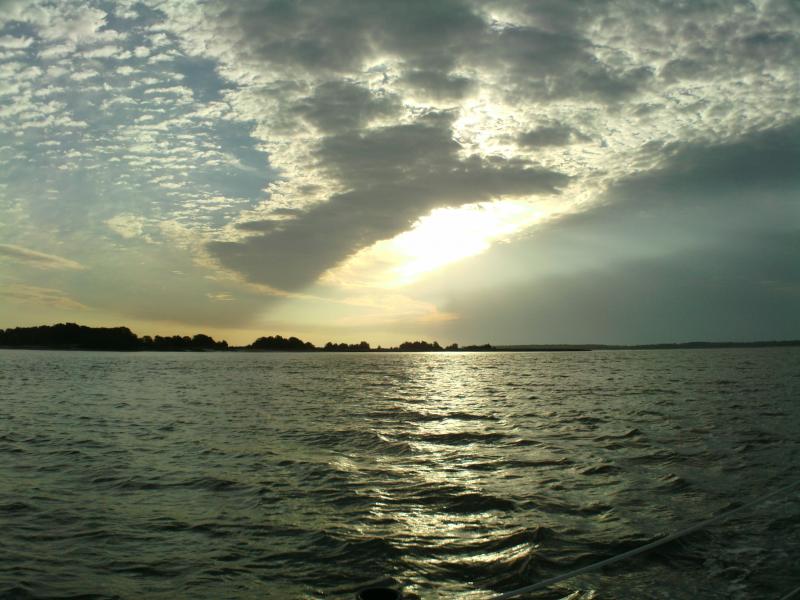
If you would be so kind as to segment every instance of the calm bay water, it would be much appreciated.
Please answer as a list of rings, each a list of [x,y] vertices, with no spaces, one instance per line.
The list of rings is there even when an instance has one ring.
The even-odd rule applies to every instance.
[[[537,581],[641,545],[800,478],[800,348],[741,350],[610,351],[577,353],[375,354],[233,354],[0,351],[0,598],[351,598],[359,582],[389,576],[422,598],[482,598]],[[534,598],[776,599],[800,584],[800,488],[720,524],[626,563],[562,583]]]

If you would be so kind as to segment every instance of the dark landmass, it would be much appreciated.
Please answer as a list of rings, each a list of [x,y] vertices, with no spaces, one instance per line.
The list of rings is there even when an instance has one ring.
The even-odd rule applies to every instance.
[[[126,327],[98,328],[79,325],[72,322],[50,326],[22,327],[0,330],[0,347],[38,349],[112,350],[125,351],[146,350],[165,351],[188,350],[200,351],[207,350],[228,350],[228,344],[224,341],[217,342],[208,335],[198,334],[192,337],[175,335],[170,337],[150,336],[139,337]]]
[[[265,351],[315,351],[316,347],[309,342],[304,342],[298,338],[294,337],[284,338],[279,335],[274,336],[261,337],[254,341],[247,349]]]
[[[165,351],[188,350],[228,350],[228,345],[226,341],[216,341],[211,337],[204,334],[197,334],[192,337],[175,335],[170,337],[155,336],[154,339],[147,335],[139,339],[140,350],[161,350]]]
[[[367,352],[372,351],[369,342],[363,341],[358,344],[337,343],[327,342],[322,349],[323,351],[332,352]]]
[[[139,338],[126,327],[104,328],[95,328],[69,323],[50,326],[24,327],[4,330],[0,330],[0,345],[8,347],[39,348],[74,348],[104,350],[135,350],[139,348],[141,342]]]
[[[201,332],[193,336],[138,336],[126,327],[91,327],[70,323],[61,323],[52,326],[22,327],[0,330],[0,348],[90,350],[143,351],[192,351],[311,352],[446,352],[525,351],[532,352],[622,350],[736,348],[777,347],[800,346],[800,340],[740,342],[698,342],[638,345],[565,344],[547,345],[515,345],[493,346],[489,344],[461,346],[454,344],[444,347],[435,341],[405,341],[397,347],[385,348],[372,348],[366,340],[356,344],[327,342],[323,347],[317,347],[296,337],[285,338],[279,335],[258,338],[250,345],[241,347],[229,346],[225,340],[217,341]]]

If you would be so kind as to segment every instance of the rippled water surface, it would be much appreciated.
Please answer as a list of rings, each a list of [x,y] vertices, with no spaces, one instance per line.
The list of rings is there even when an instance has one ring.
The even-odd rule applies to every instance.
[[[376,354],[110,353],[0,350],[0,598],[349,598],[362,581],[388,577],[419,598],[486,598],[609,557],[706,518],[800,478],[800,350],[791,349],[610,351],[575,353]],[[778,599],[800,583],[800,491],[799,487],[724,522],[625,563],[560,583],[534,598]]]

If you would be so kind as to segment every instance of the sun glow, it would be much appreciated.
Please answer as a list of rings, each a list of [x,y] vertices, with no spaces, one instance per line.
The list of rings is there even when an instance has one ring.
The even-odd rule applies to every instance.
[[[325,274],[322,279],[323,283],[349,287],[372,287],[393,288],[411,284],[427,273],[459,260],[479,254],[489,248],[492,243],[503,239],[540,221],[544,215],[541,207],[518,201],[495,201],[435,210],[415,223],[411,229],[387,240],[383,240],[358,252],[343,263]]]

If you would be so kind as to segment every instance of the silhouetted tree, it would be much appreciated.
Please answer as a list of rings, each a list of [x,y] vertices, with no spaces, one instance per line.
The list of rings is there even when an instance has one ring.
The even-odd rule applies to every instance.
[[[400,344],[399,349],[400,351],[419,352],[442,351],[443,350],[437,341],[430,343],[426,341],[415,341],[413,342],[407,341]]]
[[[261,337],[254,341],[249,347],[256,350],[277,351],[312,351],[316,349],[314,345],[309,342],[304,342],[298,338],[293,336],[286,339],[279,335],[274,336]]]
[[[369,343],[365,341],[363,341],[358,344],[337,343],[327,342],[323,348],[324,351],[331,352],[367,352],[371,350]]]
[[[496,349],[490,345],[489,343],[482,345],[474,345],[464,346],[460,349],[463,351],[488,351]]]
[[[72,349],[119,350],[133,350],[139,348],[139,339],[126,327],[104,328],[93,328],[72,323],[62,323],[51,326],[23,327],[5,330],[0,333],[0,345],[15,347],[38,347]]]

